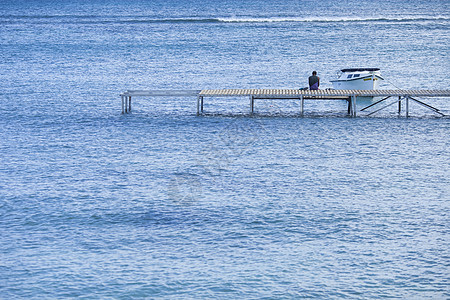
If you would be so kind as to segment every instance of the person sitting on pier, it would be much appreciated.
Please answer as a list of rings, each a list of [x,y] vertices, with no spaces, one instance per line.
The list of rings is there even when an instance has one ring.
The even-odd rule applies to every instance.
[[[313,75],[309,77],[309,86],[310,90],[318,90],[319,88],[320,83],[320,79],[317,75],[317,72],[315,71],[313,71],[312,74]]]

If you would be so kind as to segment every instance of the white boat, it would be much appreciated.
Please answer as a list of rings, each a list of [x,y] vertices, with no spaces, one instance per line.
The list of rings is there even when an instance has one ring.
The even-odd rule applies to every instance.
[[[338,75],[338,78],[335,80],[331,80],[334,89],[357,90],[375,90],[379,88],[380,81],[384,80],[382,76],[379,68],[349,68],[345,69],[342,69]]]

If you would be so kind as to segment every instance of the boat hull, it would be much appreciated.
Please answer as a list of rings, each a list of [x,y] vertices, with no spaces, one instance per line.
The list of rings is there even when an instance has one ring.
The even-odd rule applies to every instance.
[[[378,89],[380,82],[382,79],[377,76],[369,76],[367,77],[362,77],[357,79],[347,80],[335,80],[331,81],[334,89],[356,90],[374,90]]]

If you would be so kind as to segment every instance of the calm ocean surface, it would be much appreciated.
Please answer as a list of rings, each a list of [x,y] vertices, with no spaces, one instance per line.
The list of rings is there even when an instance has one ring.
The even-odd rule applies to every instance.
[[[345,67],[380,67],[386,80],[380,88],[429,89],[449,89],[450,72],[450,5],[448,1],[397,0],[382,2],[363,0],[337,1],[213,0],[99,1],[0,1],[0,299],[85,298],[245,299],[350,298],[450,299],[450,118],[439,118],[412,102],[411,118],[399,117],[394,106],[374,117],[347,118],[345,101],[306,102],[304,118],[298,117],[299,103],[292,101],[256,101],[256,115],[249,116],[248,99],[205,100],[205,116],[196,118],[196,98],[135,99],[132,114],[121,115],[119,93],[129,89],[275,88],[304,88],[311,71],[317,70],[326,89],[338,70]],[[450,115],[449,98],[427,100]]]

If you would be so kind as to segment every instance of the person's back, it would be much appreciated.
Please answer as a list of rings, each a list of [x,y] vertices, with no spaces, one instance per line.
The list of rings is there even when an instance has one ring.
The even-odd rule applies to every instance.
[[[309,77],[309,84],[310,90],[318,90],[319,88],[320,83],[320,79],[317,75],[317,73],[318,72],[314,71],[312,72],[312,76]]]

